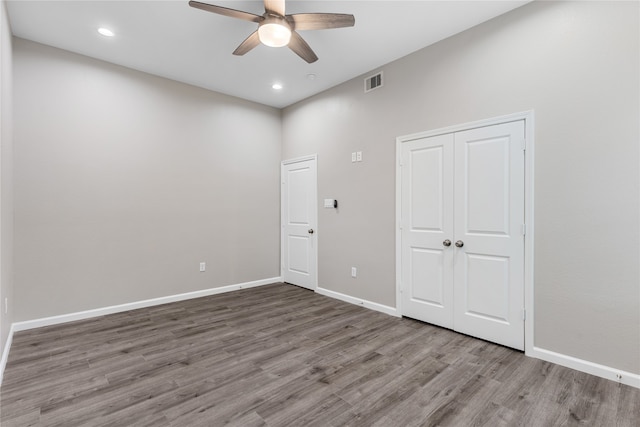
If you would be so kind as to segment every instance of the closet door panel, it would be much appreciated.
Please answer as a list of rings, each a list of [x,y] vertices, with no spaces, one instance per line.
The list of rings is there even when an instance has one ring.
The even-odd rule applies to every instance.
[[[402,256],[402,310],[404,315],[449,328],[453,328],[453,263],[452,258],[453,252],[450,246],[445,246],[442,242],[453,237],[453,134],[421,139],[405,143],[402,148]]]
[[[524,346],[524,321],[522,317],[524,305],[524,152],[522,146],[524,135],[524,121],[519,121],[455,133],[455,214],[454,225],[456,242],[454,260],[454,330],[522,350]]]

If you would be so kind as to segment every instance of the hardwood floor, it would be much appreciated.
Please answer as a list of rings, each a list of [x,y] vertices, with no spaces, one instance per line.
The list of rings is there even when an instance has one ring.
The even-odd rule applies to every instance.
[[[291,285],[275,284],[261,287],[16,333],[2,384],[0,418],[2,426],[291,426],[553,426],[576,425],[605,426],[637,426],[640,419],[640,390],[535,359],[525,357],[522,353],[409,319],[400,319],[332,299]]]

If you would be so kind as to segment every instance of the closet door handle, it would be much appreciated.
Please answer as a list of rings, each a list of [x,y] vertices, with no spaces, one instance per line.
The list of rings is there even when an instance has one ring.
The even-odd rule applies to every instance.
[[[443,241],[443,246],[447,247],[451,246],[451,240],[447,239]]]
[[[464,242],[460,240],[459,240],[455,242],[455,246],[459,248],[463,247],[464,246]]]

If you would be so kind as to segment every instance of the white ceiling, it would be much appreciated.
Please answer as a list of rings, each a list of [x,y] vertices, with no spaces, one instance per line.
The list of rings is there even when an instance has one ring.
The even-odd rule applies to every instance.
[[[291,0],[286,3],[286,13],[329,12],[354,14],[356,27],[337,29],[299,32],[320,58],[316,63],[308,64],[287,48],[271,48],[261,45],[243,56],[233,56],[232,52],[258,26],[253,23],[218,15],[189,7],[187,0],[91,1],[16,0],[7,2],[10,23],[15,36],[60,48],[160,76],[275,107],[282,108],[362,74],[372,71],[385,64],[522,5],[531,0],[471,1],[309,1]],[[233,1],[199,0],[260,15],[264,12],[262,1]],[[109,27],[117,36],[108,38],[97,34],[97,27]],[[274,82],[282,83],[284,88],[278,92],[271,88]],[[309,73],[317,77],[313,80],[308,78]]]

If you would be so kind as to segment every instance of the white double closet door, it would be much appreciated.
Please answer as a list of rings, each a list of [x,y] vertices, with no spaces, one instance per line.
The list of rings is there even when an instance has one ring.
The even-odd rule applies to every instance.
[[[409,141],[402,144],[401,179],[401,276],[402,314],[417,319],[521,350],[524,344],[524,120]]]

